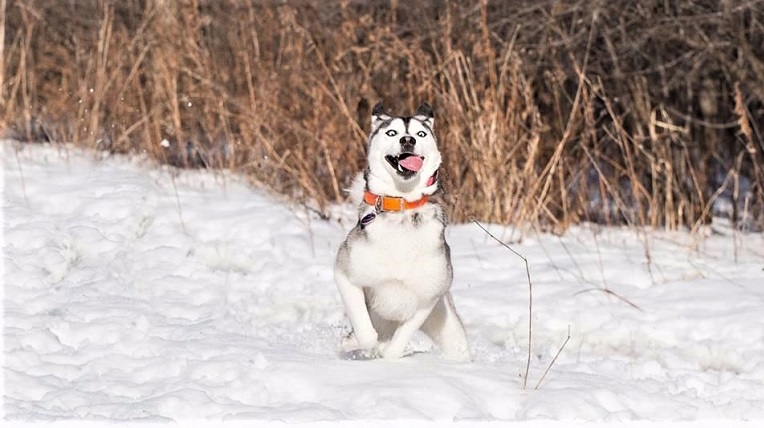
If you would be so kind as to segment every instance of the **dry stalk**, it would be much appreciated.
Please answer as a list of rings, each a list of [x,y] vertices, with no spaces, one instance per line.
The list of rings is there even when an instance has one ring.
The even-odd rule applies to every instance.
[[[538,381],[534,388],[536,390],[538,390],[542,382],[555,363],[561,353],[571,338],[570,333],[570,326],[568,326],[566,339],[565,340],[558,350],[558,351]]]
[[[529,294],[528,307],[528,342],[526,367],[523,379],[523,388],[526,390],[530,366],[532,347],[532,315],[533,301],[532,284],[529,266],[527,258],[515,250],[488,231],[481,223],[476,220],[472,221],[490,237],[505,248],[512,252],[516,256],[523,260],[525,267],[527,277]]]
[[[20,159],[19,152],[19,143],[14,142],[13,146],[18,168],[21,185],[22,192],[24,199],[26,205],[29,206],[29,202],[26,189],[24,175]]]
[[[644,312],[642,308],[637,305],[626,298],[613,291],[608,288],[597,287],[590,289],[582,290],[574,294],[574,296],[594,291],[599,291],[612,296],[623,302],[627,304],[633,308],[640,311],[640,312]]]
[[[5,106],[6,102],[5,95],[5,91],[1,89],[5,86],[5,49],[6,19],[6,14],[7,0],[0,0],[0,105]],[[0,118],[1,121],[5,118]]]
[[[178,190],[177,188],[175,175],[176,175],[175,171],[169,171],[171,179],[172,184],[176,203],[176,209],[178,214],[179,220],[180,226],[181,224],[181,229],[184,234],[188,234],[187,231],[184,219]]]

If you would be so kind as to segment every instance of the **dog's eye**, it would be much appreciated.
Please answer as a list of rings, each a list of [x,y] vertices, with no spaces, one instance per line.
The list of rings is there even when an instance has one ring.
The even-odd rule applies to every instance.
[[[396,136],[397,135],[397,131],[393,130],[388,130],[386,133],[387,136],[392,137]]]
[[[427,135],[426,132],[422,131],[419,131],[417,134],[418,137],[423,138]]]

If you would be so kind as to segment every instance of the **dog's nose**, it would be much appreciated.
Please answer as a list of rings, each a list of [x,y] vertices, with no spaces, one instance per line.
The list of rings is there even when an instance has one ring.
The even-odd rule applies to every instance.
[[[411,148],[415,147],[416,141],[413,137],[409,136],[405,136],[400,139],[400,143],[402,147],[407,148],[405,147]]]

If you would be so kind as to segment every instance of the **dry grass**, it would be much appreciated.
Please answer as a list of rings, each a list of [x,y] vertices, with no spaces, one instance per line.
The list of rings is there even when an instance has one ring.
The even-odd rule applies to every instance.
[[[436,107],[436,126],[446,162],[443,173],[453,219],[534,225],[558,231],[581,221],[693,229],[709,221],[717,198],[735,200],[728,214],[743,227],[764,227],[764,5],[762,1],[631,2],[571,1],[453,1],[407,2],[374,0],[318,1],[133,0],[95,1],[1,0],[4,42],[0,44],[0,124],[10,135],[25,141],[67,141],[115,152],[144,152],[161,161],[184,167],[231,168],[303,201],[315,201],[321,206],[340,200],[352,174],[362,168],[370,105],[381,99],[392,111],[409,112],[424,99]]]

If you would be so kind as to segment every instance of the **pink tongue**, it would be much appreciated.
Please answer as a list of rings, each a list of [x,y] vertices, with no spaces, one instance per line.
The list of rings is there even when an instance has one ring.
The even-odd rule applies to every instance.
[[[399,164],[408,170],[416,172],[416,171],[420,170],[423,164],[423,158],[416,156],[410,156],[406,158],[399,161]]]

